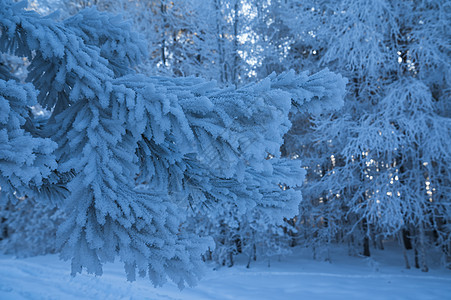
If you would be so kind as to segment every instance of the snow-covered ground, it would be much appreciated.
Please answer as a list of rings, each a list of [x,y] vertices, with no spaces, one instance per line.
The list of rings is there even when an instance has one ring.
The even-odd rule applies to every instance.
[[[121,264],[112,264],[105,266],[103,276],[99,277],[83,274],[73,278],[69,275],[70,271],[69,263],[59,261],[57,255],[52,255],[23,259],[15,259],[10,256],[0,256],[0,300],[21,299],[164,299],[285,299],[440,299],[451,299],[451,270],[434,267],[433,261],[430,272],[424,273],[416,269],[405,270],[401,253],[388,250],[375,252],[372,259],[334,254],[332,263],[312,260],[309,252],[301,249],[296,254],[277,260],[271,261],[271,268],[265,261],[252,264],[250,269],[246,269],[244,261],[231,268],[223,267],[215,271],[210,268],[197,287],[179,291],[175,285],[170,283],[160,288],[154,288],[147,279],[140,279],[132,283],[126,281]]]

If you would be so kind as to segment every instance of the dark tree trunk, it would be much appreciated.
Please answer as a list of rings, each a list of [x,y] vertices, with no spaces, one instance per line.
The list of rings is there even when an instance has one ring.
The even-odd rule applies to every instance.
[[[234,6],[234,15],[233,32],[234,36],[233,45],[233,51],[234,51],[232,73],[232,83],[236,85],[237,87],[238,79],[238,66],[239,62],[238,45],[238,41],[237,39],[238,35],[239,17],[240,1],[236,0]]]
[[[407,254],[407,249],[405,241],[404,234],[405,230],[402,230],[404,231],[398,233],[398,237],[402,245],[403,251],[403,255],[405,262],[407,270],[408,269],[410,269],[410,265]]]
[[[419,269],[420,268],[418,256],[418,251],[416,245],[414,251],[415,260],[414,258],[415,262],[415,268]]]
[[[228,267],[232,267],[234,265],[233,254],[232,252],[229,252],[229,262]]]
[[[419,226],[419,231],[420,253],[420,257],[421,271],[424,272],[428,272],[428,268],[426,260],[426,249],[425,232],[424,227],[422,221]]]
[[[161,54],[161,59],[164,67],[165,65],[166,67],[166,57],[167,59],[166,51],[166,33],[167,21],[166,14],[167,10],[166,3],[164,0],[162,0],[160,4],[160,10],[163,18],[162,31]]]
[[[238,239],[235,239],[235,243],[236,247],[238,253],[242,253],[242,242],[240,238],[236,238]]]
[[[371,256],[370,251],[369,243],[370,245],[369,239],[368,237],[364,237],[363,246],[363,254],[364,256],[369,257]]]
[[[8,228],[6,224],[6,219],[2,217],[0,221],[0,227],[1,231],[0,236],[0,240],[2,240],[8,237]]]
[[[412,246],[410,234],[408,230],[404,229],[402,231],[402,239],[404,246],[406,250],[411,250],[413,248]]]
[[[220,82],[223,83],[227,82],[228,80],[225,62],[225,58],[223,41],[224,35],[223,37],[222,25],[223,17],[221,13],[221,5],[220,0],[215,0],[216,20],[217,39],[218,53],[220,69]]]
[[[257,260],[256,249],[256,245],[254,242],[253,247],[253,260],[256,261]]]
[[[363,255],[367,257],[369,257],[371,256],[370,251],[370,241],[368,235],[368,225],[366,219],[363,219],[362,224],[362,229],[365,236],[363,240]]]

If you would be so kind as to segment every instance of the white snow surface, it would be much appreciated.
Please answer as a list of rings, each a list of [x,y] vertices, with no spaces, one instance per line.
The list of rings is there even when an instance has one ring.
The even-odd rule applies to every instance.
[[[23,259],[18,259],[5,255],[0,256],[0,300],[25,299],[163,299],[167,300],[180,299],[302,299],[451,299],[451,270],[435,267],[433,261],[429,272],[424,273],[417,269],[405,269],[402,254],[397,251],[375,251],[372,258],[350,257],[344,253],[332,255],[332,262],[313,260],[308,250],[298,249],[294,255],[272,260],[270,268],[267,261],[255,262],[247,270],[244,258],[239,259],[233,268],[223,267],[216,270],[211,266],[198,286],[180,291],[174,284],[170,283],[155,289],[148,280],[140,278],[135,282],[127,282],[120,262],[104,266],[104,273],[101,277],[85,274],[70,277],[70,264],[59,260],[57,254]]]

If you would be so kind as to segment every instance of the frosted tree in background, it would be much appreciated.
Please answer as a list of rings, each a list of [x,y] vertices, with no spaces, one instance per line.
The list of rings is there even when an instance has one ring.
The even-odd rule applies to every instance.
[[[222,83],[231,83],[224,80],[223,72],[227,67],[223,64],[227,61],[225,55],[230,56],[231,46],[225,40],[223,33],[224,27],[227,27],[227,16],[224,9],[230,10],[230,6],[217,1],[201,0],[203,1],[182,0],[170,1],[166,0],[138,1],[131,2],[122,0],[89,1],[79,0],[63,1],[55,0],[39,1],[39,7],[44,10],[58,10],[66,18],[88,7],[95,6],[100,10],[122,15],[126,19],[132,21],[134,31],[138,32],[145,41],[148,55],[143,58],[143,62],[139,67],[141,71],[151,75],[184,76],[194,75],[209,79],[215,79]]]
[[[420,257],[415,255],[416,265],[426,271],[425,248],[435,246],[442,250],[445,258],[450,256],[449,225],[451,216],[449,210],[449,165],[450,139],[449,82],[450,56],[448,43],[450,7],[446,1],[367,1],[354,0],[334,3],[327,1],[300,1],[289,4],[299,12],[291,23],[293,29],[309,37],[295,43],[295,49],[305,49],[309,62],[300,61],[303,66],[314,64],[319,67],[328,67],[349,77],[349,88],[344,109],[331,116],[313,118],[314,129],[305,131],[305,126],[294,126],[299,135],[292,131],[287,137],[286,151],[304,156],[309,170],[309,182],[304,191],[304,198],[311,200],[302,202],[300,221],[311,220],[326,232],[325,242],[347,240],[352,243],[363,239],[363,254],[369,255],[370,240],[379,248],[381,238],[394,236],[408,248],[413,244]],[[301,117],[297,122],[306,122]]]
[[[7,201],[13,205],[29,197],[41,203],[49,202],[65,210],[66,218],[59,226],[56,238],[61,258],[72,261],[72,274],[80,273],[84,267],[89,273],[102,274],[102,265],[118,257],[124,264],[128,279],[133,280],[136,275],[149,277],[154,285],[161,285],[169,278],[181,287],[194,284],[202,272],[201,255],[212,244],[210,240],[185,229],[184,222],[188,209],[199,209],[204,205],[210,205],[212,214],[221,212],[221,207],[232,206],[243,216],[253,209],[274,225],[296,214],[301,195],[298,189],[304,173],[297,161],[280,158],[280,147],[291,123],[288,117],[290,112],[339,108],[342,104],[345,82],[342,77],[326,70],[315,74],[286,72],[240,88],[220,89],[216,83],[193,77],[181,78],[148,77],[132,71],[146,53],[146,47],[121,19],[89,8],[61,22],[24,9],[26,4],[0,0],[0,51],[25,58],[29,61],[27,84],[10,78],[3,68],[0,83],[2,148],[0,154],[0,181],[2,202]],[[36,122],[29,107],[37,103],[51,112],[49,118]]]
[[[182,0],[170,1],[166,0],[136,1],[132,4],[125,0],[86,1],[82,0],[61,1],[56,0],[40,0],[38,5],[41,9],[53,11],[57,8],[67,17],[79,11],[84,8],[96,5],[99,10],[122,14],[127,19],[132,20],[134,29],[146,39],[149,54],[139,68],[150,74],[185,76],[192,75],[217,80],[221,86],[233,85],[237,86],[247,83],[256,77],[262,79],[278,69],[273,69],[261,76],[257,76],[256,68],[262,65],[262,60],[280,60],[280,51],[271,52],[267,51],[266,43],[276,40],[274,34],[279,28],[270,32],[271,36],[260,36],[269,21],[266,11],[271,2],[247,0],[228,1],[218,0]],[[277,36],[283,39],[284,31]],[[265,61],[264,65],[270,65]]]

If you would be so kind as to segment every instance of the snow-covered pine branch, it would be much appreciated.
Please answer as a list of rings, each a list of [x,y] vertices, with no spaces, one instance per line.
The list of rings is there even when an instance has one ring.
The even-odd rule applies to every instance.
[[[301,184],[304,172],[297,163],[278,158],[283,136],[291,126],[288,115],[293,109],[302,110],[325,105],[339,107],[343,101],[345,79],[326,70],[314,75],[285,73],[239,89],[220,89],[215,83],[196,78],[179,79],[150,77],[136,74],[130,69],[144,52],[137,37],[129,32],[127,25],[92,8],[61,23],[25,9],[23,4],[0,0],[0,50],[29,59],[28,84],[0,81],[4,88],[4,107],[10,107],[16,100],[23,104],[13,114],[23,115],[33,92],[38,90],[37,103],[52,111],[51,117],[29,137],[33,142],[20,144],[17,150],[32,154],[28,158],[44,154],[47,161],[36,159],[35,177],[20,177],[11,187],[18,190],[31,184],[39,185],[44,177],[62,176],[50,182],[64,183],[68,193],[53,201],[66,211],[67,217],[59,227],[57,237],[62,259],[72,260],[72,273],[77,274],[85,267],[89,273],[102,274],[102,265],[118,257],[124,263],[129,281],[137,275],[149,277],[154,285],[162,285],[168,277],[182,288],[185,284],[194,285],[202,272],[201,255],[212,244],[210,239],[200,237],[182,227],[188,205],[199,207],[208,199],[214,204],[226,201],[245,208],[242,212],[259,204],[275,222],[295,214],[301,197],[298,190],[290,189],[285,191],[278,186],[285,183],[295,187]],[[8,113],[2,109],[3,122],[0,128],[6,135],[17,134],[29,138],[21,128],[24,122],[19,120],[11,129]],[[11,172],[2,171],[1,178],[7,182],[20,170],[20,165]],[[1,166],[11,164],[7,153],[0,157]],[[14,195],[15,190],[2,188],[2,192]],[[249,192],[256,193],[257,197],[241,197]],[[266,159],[270,154],[278,159]]]

